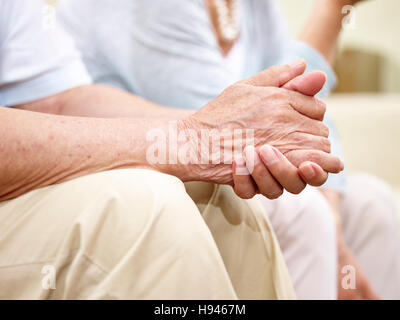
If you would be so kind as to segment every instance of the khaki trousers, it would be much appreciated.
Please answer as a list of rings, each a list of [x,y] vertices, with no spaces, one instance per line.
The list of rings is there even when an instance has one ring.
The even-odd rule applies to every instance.
[[[0,299],[238,299],[294,299],[293,288],[277,242],[263,209],[256,200],[245,201],[236,197],[230,186],[216,186],[205,183],[190,183],[185,185],[175,177],[148,170],[124,169],[93,174],[59,184],[32,191],[16,199],[0,203]]]

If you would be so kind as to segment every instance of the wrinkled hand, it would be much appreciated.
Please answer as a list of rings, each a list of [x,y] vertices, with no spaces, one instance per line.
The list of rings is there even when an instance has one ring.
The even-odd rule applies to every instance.
[[[256,151],[253,147],[247,147],[245,151],[245,158],[239,157],[233,162],[233,179],[234,183],[233,187],[236,194],[243,199],[249,199],[260,193],[270,199],[275,199],[283,194],[283,190],[287,190],[291,193],[298,194],[306,187],[306,184],[315,185],[321,185],[327,180],[327,173],[320,167],[314,163],[308,161],[301,164],[298,168],[291,164],[288,159],[275,148],[268,145],[264,145]],[[246,162],[250,158],[254,164],[251,174],[249,168],[247,167]]]
[[[337,173],[343,169],[343,164],[338,158],[330,154],[330,143],[328,139],[329,130],[322,122],[326,108],[325,104],[322,100],[280,87],[304,73],[305,67],[305,61],[298,61],[295,65],[288,66],[272,67],[246,80],[238,82],[227,89],[220,95],[185,121],[185,127],[198,130],[215,130],[222,131],[227,129],[231,131],[239,129],[243,130],[250,129],[254,130],[254,145],[256,150],[266,144],[276,148],[281,153],[296,167],[308,161],[312,161],[328,172]],[[219,164],[212,165],[197,165],[189,167],[193,175],[198,176],[202,180],[233,185],[233,176],[230,164]],[[238,138],[232,135],[232,139],[227,144],[221,145],[221,154],[228,148],[234,145],[243,144],[242,137]]]
[[[241,198],[248,199],[259,193],[270,199],[276,199],[286,190],[291,193],[298,194],[306,187],[306,184],[317,186],[324,184],[328,177],[327,172],[323,171],[321,167],[311,162],[302,163],[298,168],[291,164],[276,148],[266,145],[256,150],[250,147],[246,148],[244,158],[240,156],[236,158],[233,164],[233,169],[234,191]],[[299,92],[309,96],[313,96],[321,90],[326,80],[326,75],[320,72],[313,72],[299,76],[285,84],[283,88]],[[246,163],[246,159],[250,159],[250,163],[254,164],[253,168],[248,167]]]

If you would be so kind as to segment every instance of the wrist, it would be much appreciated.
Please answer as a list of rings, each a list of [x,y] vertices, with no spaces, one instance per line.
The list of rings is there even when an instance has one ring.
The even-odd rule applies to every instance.
[[[232,159],[233,155],[230,148],[232,141],[231,130],[220,130],[207,122],[204,122],[195,116],[189,117],[178,122],[180,133],[178,139],[178,165],[174,168],[179,170],[181,176],[183,181],[200,181],[226,184],[230,184],[232,177]]]
[[[210,158],[208,154],[205,150],[204,132],[209,132],[210,128],[197,120],[194,116],[190,116],[179,121],[178,124],[180,135],[178,138],[178,159],[179,165],[177,168],[183,176],[183,181],[211,181],[208,176],[209,162]]]
[[[156,170],[168,174],[173,175],[184,181],[202,180],[198,171],[193,169],[198,161],[198,150],[197,137],[199,134],[197,128],[189,117],[186,118],[178,120],[166,120],[156,128],[152,128],[150,133],[147,134],[146,141],[147,146],[146,157],[146,161]]]

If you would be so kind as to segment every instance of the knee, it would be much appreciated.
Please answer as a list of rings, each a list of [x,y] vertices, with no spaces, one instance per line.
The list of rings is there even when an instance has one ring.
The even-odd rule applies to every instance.
[[[98,286],[103,289],[97,291],[113,292],[126,289],[125,296],[143,297],[150,292],[157,292],[154,288],[154,282],[164,283],[169,280],[171,288],[181,294],[177,288],[185,288],[186,277],[190,281],[190,266],[197,266],[213,268],[219,263],[219,268],[223,267],[212,236],[192,199],[187,195],[183,183],[177,178],[153,171],[128,169],[104,172],[79,178],[59,185],[55,190],[57,199],[64,197],[66,202],[72,204],[60,216],[58,223],[63,234],[52,255],[56,256],[54,263],[60,271],[58,276],[78,280],[95,278]],[[63,294],[74,294],[76,287],[62,289]]]
[[[108,214],[113,213],[118,218],[122,219],[121,224],[133,224],[137,225],[142,223],[145,224],[150,220],[161,221],[168,219],[175,222],[177,227],[182,223],[189,222],[199,215],[197,207],[187,193],[182,182],[176,177],[154,171],[146,170],[128,169],[103,172],[88,179],[93,191],[93,185],[97,186],[97,190],[92,192],[91,200],[106,207]]]
[[[172,259],[184,256],[207,253],[213,244],[212,236],[196,205],[186,192],[184,185],[180,180],[172,176],[152,171],[148,172],[141,170],[140,172],[124,173],[124,172],[112,174],[112,180],[108,188],[108,195],[109,201],[115,204],[114,214],[118,223],[113,223],[115,232],[122,241],[111,241],[116,245],[124,243],[124,249],[119,252],[120,256],[127,255],[133,247],[136,251],[148,255],[151,251],[154,258],[158,256],[168,256]],[[134,179],[144,181],[138,186]],[[115,261],[119,260],[115,256]]]
[[[128,169],[103,172],[76,180],[75,200],[82,203],[82,207],[74,222],[73,227],[79,226],[79,237],[85,239],[84,250],[90,250],[101,246],[102,250],[96,250],[96,257],[101,256],[103,261],[116,260],[135,244],[146,243],[162,243],[162,247],[182,248],[209,236],[207,228],[196,206],[185,190],[183,183],[175,177],[153,171]],[[102,252],[114,257],[113,259],[105,257]]]

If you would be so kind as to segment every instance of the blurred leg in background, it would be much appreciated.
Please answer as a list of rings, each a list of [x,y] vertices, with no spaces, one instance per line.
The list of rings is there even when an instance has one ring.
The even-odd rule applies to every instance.
[[[287,193],[277,200],[270,200],[263,196],[257,196],[263,205],[274,229],[283,253],[298,299],[337,299],[337,259],[336,236],[336,226],[330,207],[321,194],[315,188],[307,187],[300,196]]]
[[[400,240],[395,207],[391,190],[384,182],[373,176],[366,174],[349,174],[347,184],[347,190],[343,197],[340,211],[341,215],[344,240],[355,256],[359,264],[369,281],[372,287],[381,299],[400,299]]]

